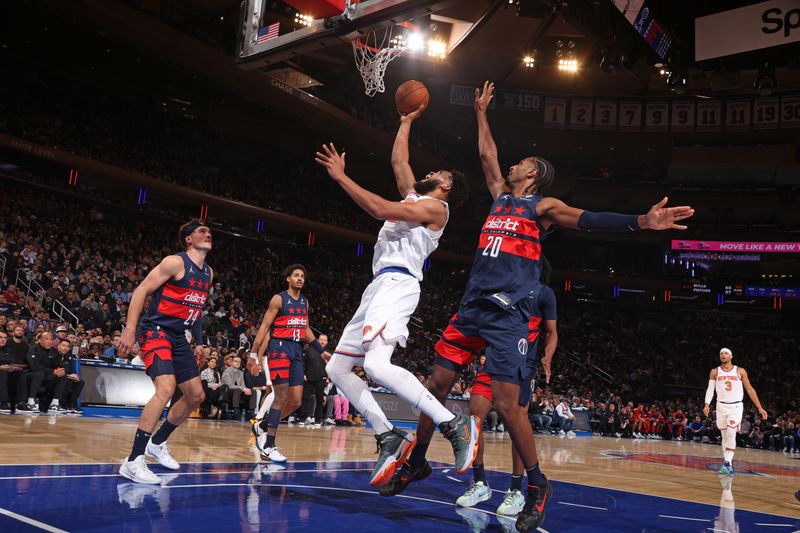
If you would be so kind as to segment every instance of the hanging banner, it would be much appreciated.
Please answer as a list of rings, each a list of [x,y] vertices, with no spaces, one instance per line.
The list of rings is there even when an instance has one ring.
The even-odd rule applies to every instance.
[[[594,122],[594,126],[596,130],[615,130],[617,125],[617,102],[612,100],[598,100],[595,105]]]
[[[553,98],[545,98],[544,117],[544,121],[543,125],[545,128],[558,129],[565,129],[567,102],[565,99]]]
[[[695,123],[695,101],[673,101],[672,106],[672,114],[671,127],[672,131],[680,132],[693,131]]]
[[[645,116],[645,126],[648,131],[667,131],[669,123],[668,103],[661,101],[655,101],[653,102],[647,102]]]
[[[709,241],[687,240],[672,240],[671,247],[674,250],[690,250],[713,251],[754,253],[763,253],[767,252],[776,253],[800,253],[800,242],[757,242],[735,241]]]
[[[705,100],[697,103],[697,117],[696,121],[697,127],[697,131],[720,131],[722,123],[722,105],[720,100]]]
[[[751,119],[751,99],[728,99],[726,107],[726,131],[745,131],[750,129]]]
[[[783,96],[781,99],[781,128],[788,128],[800,126],[800,96]]]
[[[642,103],[639,101],[635,102],[627,101],[621,101],[619,105],[619,112],[618,129],[621,131],[641,131],[642,115]]]
[[[756,129],[773,129],[777,128],[780,122],[780,99],[777,97],[769,98],[756,98],[753,103],[753,127]]]
[[[698,61],[781,45],[800,41],[800,7],[797,0],[772,0],[695,19],[695,60]]]
[[[570,125],[571,129],[590,129],[592,124],[593,100],[574,99],[571,104],[570,121]]]
[[[496,99],[500,101],[500,108],[509,111],[515,111],[538,112],[541,107],[541,99],[539,94],[523,91],[500,91],[499,95]]]
[[[452,84],[450,91],[450,104],[459,106],[472,107],[475,99],[475,93],[476,87]],[[490,101],[489,109],[494,109],[496,106],[496,97]]]

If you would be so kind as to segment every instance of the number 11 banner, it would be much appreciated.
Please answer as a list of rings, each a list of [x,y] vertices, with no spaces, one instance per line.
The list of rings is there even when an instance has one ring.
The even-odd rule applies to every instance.
[[[696,120],[697,126],[697,131],[713,132],[721,130],[722,118],[722,108],[721,101],[717,100],[705,100],[697,103],[697,116]]]

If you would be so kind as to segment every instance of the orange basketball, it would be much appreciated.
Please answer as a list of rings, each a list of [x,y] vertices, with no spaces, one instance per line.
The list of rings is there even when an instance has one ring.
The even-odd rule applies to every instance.
[[[424,84],[416,80],[408,80],[399,86],[395,94],[396,107],[399,113],[405,115],[415,111],[421,104],[427,106],[429,102],[429,92]]]

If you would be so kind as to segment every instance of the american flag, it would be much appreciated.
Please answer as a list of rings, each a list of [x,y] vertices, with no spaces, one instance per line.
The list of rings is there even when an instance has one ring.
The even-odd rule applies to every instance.
[[[266,27],[263,27],[258,30],[257,44],[273,38],[278,37],[279,33],[280,22],[276,22]]]

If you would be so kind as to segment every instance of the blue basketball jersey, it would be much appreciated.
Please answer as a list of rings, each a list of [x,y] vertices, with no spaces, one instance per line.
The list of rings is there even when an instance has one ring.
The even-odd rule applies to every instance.
[[[541,253],[540,237],[543,231],[536,214],[536,207],[541,198],[537,193],[519,198],[505,192],[496,199],[480,233],[480,238],[466,290],[461,301],[462,305],[481,299],[486,299],[504,308],[513,305],[530,294],[539,283],[541,267],[540,259]]]
[[[270,338],[296,342],[301,344],[305,343],[306,337],[306,329],[308,325],[308,302],[305,296],[301,295],[299,299],[295,299],[289,295],[288,291],[283,291],[279,294],[282,300],[282,307],[278,314],[273,321],[270,333]]]
[[[142,318],[140,328],[146,330],[161,329],[175,335],[184,335],[186,330],[192,330],[195,342],[202,345],[202,313],[211,285],[211,270],[207,264],[200,266],[195,265],[186,252],[175,254],[182,259],[184,264],[184,276],[179,280],[169,280],[154,292],[149,309]]]

